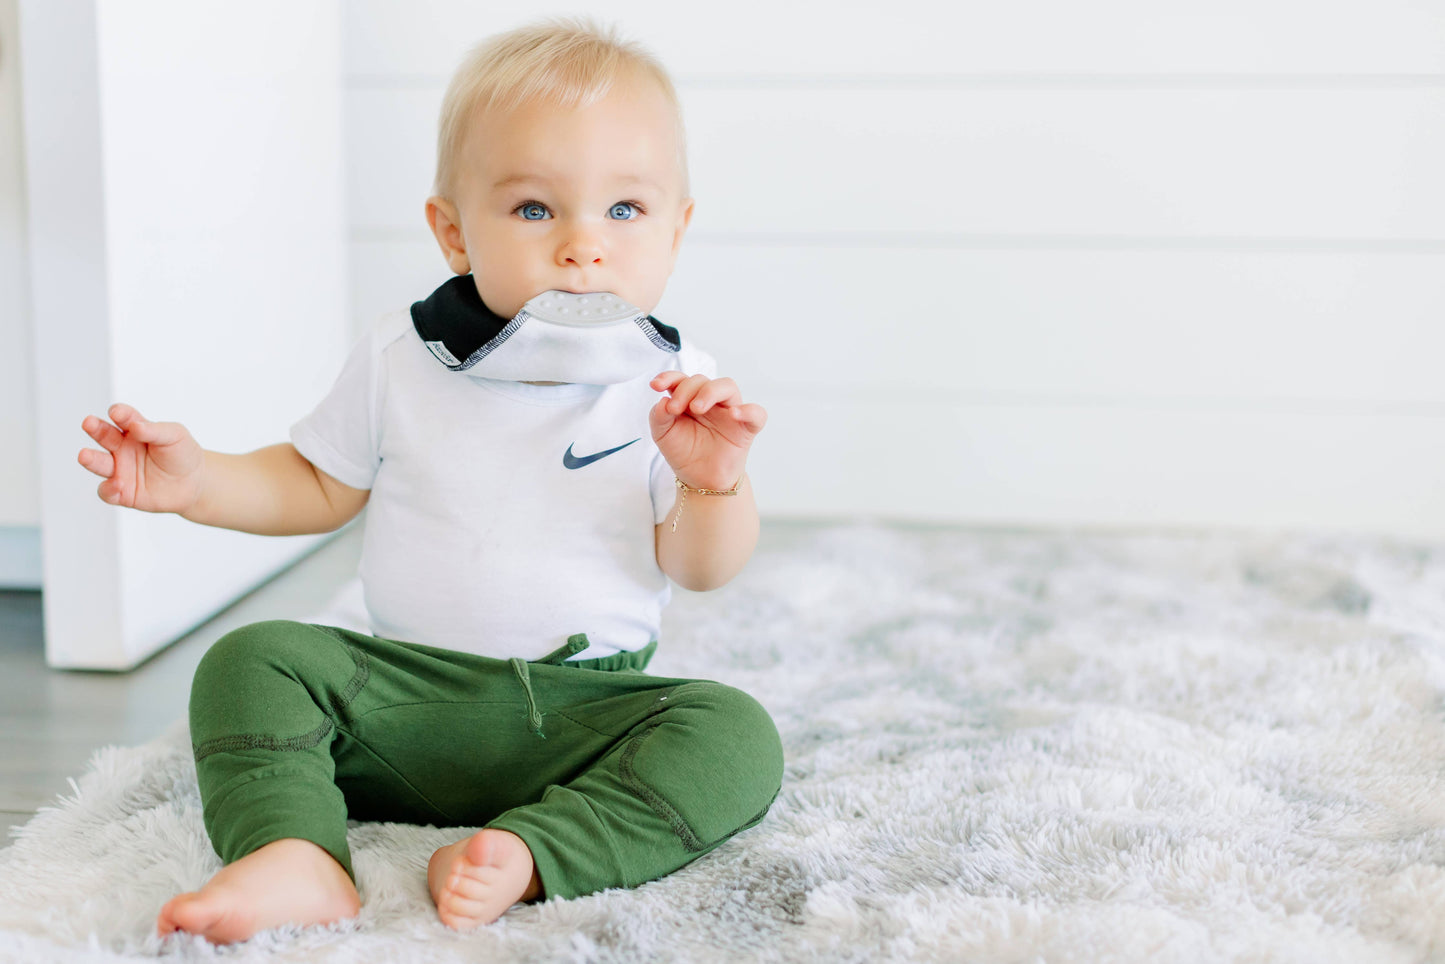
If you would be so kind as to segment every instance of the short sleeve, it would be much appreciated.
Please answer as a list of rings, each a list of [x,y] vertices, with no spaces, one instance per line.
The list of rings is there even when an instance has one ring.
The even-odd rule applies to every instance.
[[[352,349],[331,389],[312,412],[291,427],[290,436],[293,446],[312,464],[344,484],[359,489],[370,489],[380,464],[378,438],[379,363],[377,330],[373,329],[360,339]]]
[[[675,503],[677,493],[674,473],[660,451],[654,454],[651,467],[651,492],[654,509],[654,520],[657,525],[667,520]],[[716,361],[710,354],[685,344],[675,367],[688,374],[702,374],[710,378],[716,378],[718,370]]]

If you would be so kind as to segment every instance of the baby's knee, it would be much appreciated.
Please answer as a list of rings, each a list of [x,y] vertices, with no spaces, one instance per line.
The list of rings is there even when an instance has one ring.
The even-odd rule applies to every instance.
[[[212,644],[197,665],[192,685],[192,693],[230,689],[257,671],[283,667],[297,648],[297,638],[305,632],[305,624],[286,620],[270,620],[246,625],[223,635]]]
[[[278,734],[284,741],[309,740],[325,732],[323,716],[345,705],[365,679],[349,690],[346,686],[363,675],[351,648],[322,629],[309,624],[276,619],[244,626],[220,637],[203,656],[196,669],[190,690],[189,711],[193,742],[200,744],[241,734]]]
[[[712,734],[712,743],[740,764],[739,775],[750,775],[775,792],[780,786],[783,769],[783,754],[780,736],[771,716],[758,700],[740,689],[712,681],[703,681],[680,688],[686,698],[707,709],[707,725]]]
[[[663,717],[675,726],[660,724],[650,731],[650,738],[637,743],[624,763],[624,772],[646,786],[655,809],[671,819],[690,850],[705,850],[762,819],[779,792],[783,774],[783,752],[780,737],[772,718],[757,700],[741,690],[712,681],[698,681],[678,687],[665,697],[673,706]]]

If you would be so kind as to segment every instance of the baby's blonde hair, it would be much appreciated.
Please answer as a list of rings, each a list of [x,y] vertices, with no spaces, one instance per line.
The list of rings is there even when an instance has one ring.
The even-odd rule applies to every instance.
[[[601,26],[586,18],[553,18],[491,37],[472,47],[452,76],[442,102],[437,147],[437,166],[433,190],[436,195],[454,200],[457,161],[470,119],[480,109],[510,110],[537,101],[568,109],[584,108],[604,97],[617,81],[637,76],[655,82],[672,109],[676,122],[680,173],[684,197],[689,189],[681,110],[674,86],[660,62],[637,42],[621,40],[614,28]]]

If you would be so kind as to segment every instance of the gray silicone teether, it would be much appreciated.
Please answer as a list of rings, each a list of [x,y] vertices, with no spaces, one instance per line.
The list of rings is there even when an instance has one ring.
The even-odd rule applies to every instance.
[[[524,305],[522,312],[539,320],[556,324],[583,327],[638,320],[646,317],[646,313],[617,296],[607,292],[593,292],[580,294],[557,290],[549,290],[538,295]]]

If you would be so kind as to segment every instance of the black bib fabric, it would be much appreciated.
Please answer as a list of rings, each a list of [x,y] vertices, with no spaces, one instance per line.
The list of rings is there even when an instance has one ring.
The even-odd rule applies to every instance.
[[[425,299],[412,304],[410,312],[415,330],[424,342],[440,342],[458,363],[452,364],[438,356],[438,361],[453,371],[464,371],[491,352],[515,330],[514,319],[506,319],[489,309],[481,299],[472,274],[451,277]],[[681,338],[678,331],[648,315],[646,320],[653,330],[652,340],[674,352],[680,350]]]

